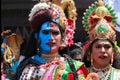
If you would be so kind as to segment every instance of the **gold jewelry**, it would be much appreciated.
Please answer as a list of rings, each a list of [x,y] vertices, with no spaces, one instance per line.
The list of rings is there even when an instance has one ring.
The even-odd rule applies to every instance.
[[[111,61],[111,67],[113,63],[113,56],[112,54]]]
[[[64,39],[62,39],[60,46],[60,50],[61,50],[66,47],[65,42],[64,44]]]
[[[89,39],[91,43],[94,39],[100,38],[109,39],[113,42],[117,39],[116,38],[115,28],[117,20],[117,16],[112,8],[113,7],[108,6],[110,5],[104,4],[105,3],[101,0],[98,0],[98,2],[96,2],[90,6],[89,7],[84,14],[83,21],[82,20],[83,26],[88,33],[89,35]],[[107,20],[108,19],[110,20]]]
[[[9,48],[7,44],[6,47],[4,54],[4,60],[10,64],[12,66],[13,66],[13,62],[15,58],[15,56],[13,52],[12,53],[10,46]]]
[[[111,67],[108,72],[105,78],[104,79],[104,80],[108,80],[110,73],[111,75],[112,68],[113,67]]]
[[[41,58],[42,56],[48,64],[50,62],[57,58],[60,58],[60,55],[57,53],[53,53],[55,54],[41,54]]]
[[[92,54],[91,55],[91,65],[93,65],[93,61]]]
[[[104,68],[100,69],[95,68],[93,64],[90,68],[90,72],[94,72],[98,74],[100,77],[100,79],[103,79],[104,77],[104,80],[107,80],[109,76],[112,69],[112,67],[113,66],[109,65]]]

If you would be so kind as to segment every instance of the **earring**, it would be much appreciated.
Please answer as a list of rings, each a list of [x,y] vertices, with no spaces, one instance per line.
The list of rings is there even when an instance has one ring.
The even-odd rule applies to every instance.
[[[64,39],[62,39],[61,42],[60,46],[60,50],[61,50],[66,47],[65,42],[64,44]]]
[[[93,61],[92,54],[91,55],[91,65],[93,65]]]
[[[41,49],[37,48],[37,54],[40,54],[40,50]]]
[[[112,54],[111,61],[111,67],[113,63],[113,56]]]
[[[40,54],[40,49],[39,48],[40,42],[39,38],[37,41],[37,54],[41,55]]]

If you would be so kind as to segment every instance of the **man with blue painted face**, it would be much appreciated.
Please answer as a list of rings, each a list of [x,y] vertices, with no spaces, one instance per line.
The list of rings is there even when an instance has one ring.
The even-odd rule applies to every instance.
[[[50,55],[58,50],[59,47],[58,46],[60,45],[61,37],[61,33],[59,29],[59,26],[56,24],[52,22],[48,21],[49,22],[44,22],[41,27],[41,30],[39,32],[39,38],[41,41],[40,47],[41,51],[41,53],[46,54],[52,53]]]
[[[63,47],[64,32],[67,26],[68,27],[72,27],[72,21],[67,19],[62,11],[62,9],[60,9],[60,7],[54,4],[50,4],[50,5],[46,3],[38,3],[33,7],[29,16],[30,25],[32,30],[31,36],[28,42],[28,44],[27,48],[25,52],[26,52],[27,59],[23,61],[20,65],[18,69],[17,80],[56,80],[82,80],[80,79],[84,80],[88,73],[88,72],[83,63],[81,62],[70,59],[69,57],[65,55],[67,57],[62,57],[60,54],[61,44]]]

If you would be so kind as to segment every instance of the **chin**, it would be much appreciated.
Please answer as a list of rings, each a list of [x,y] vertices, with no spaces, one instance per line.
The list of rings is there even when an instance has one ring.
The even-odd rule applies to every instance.
[[[55,53],[58,52],[58,49],[51,49],[51,53]]]

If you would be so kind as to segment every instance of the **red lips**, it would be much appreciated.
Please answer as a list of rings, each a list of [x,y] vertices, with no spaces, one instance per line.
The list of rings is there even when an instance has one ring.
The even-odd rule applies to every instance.
[[[108,57],[108,55],[106,54],[99,56],[99,58],[104,59]]]
[[[56,43],[53,42],[49,42],[48,44],[47,42],[47,45],[52,46]]]

